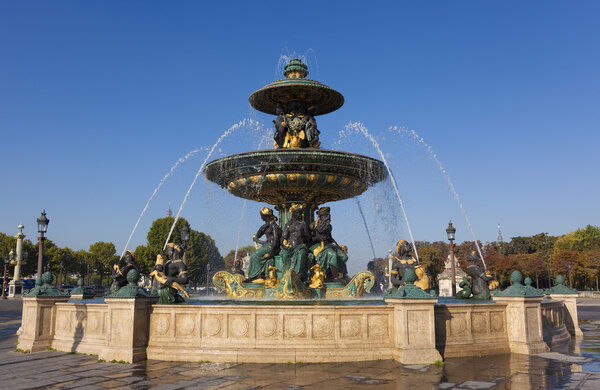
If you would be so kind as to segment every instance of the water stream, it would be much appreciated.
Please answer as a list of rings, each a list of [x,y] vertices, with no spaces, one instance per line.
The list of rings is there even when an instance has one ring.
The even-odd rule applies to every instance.
[[[367,128],[360,122],[350,122],[345,126],[345,130],[349,132],[353,131],[364,135],[370,141],[377,151],[387,170],[396,195],[400,205],[410,237],[417,262],[420,263],[419,258],[412,231],[404,206],[403,201],[397,186],[396,181],[384,155],[377,141],[369,132]]]
[[[202,147],[191,151],[184,156],[179,158],[176,162],[160,181],[158,185],[154,190],[141,212],[131,232],[125,245],[120,258],[123,257],[138,226],[143,216],[147,210],[150,204],[160,189],[167,180],[175,171],[180,165],[198,153],[202,151],[206,151],[208,149],[206,147]]]
[[[387,130],[399,134],[406,134],[423,146],[427,151],[436,164],[442,174],[445,178],[451,190],[470,231],[475,243],[476,248],[486,270],[487,268],[485,261],[476,236],[471,224],[468,216],[460,198],[449,175],[444,167],[439,160],[436,153],[435,153],[430,145],[426,143],[422,137],[414,130],[396,126],[392,126]]]
[[[222,134],[212,146],[197,172],[190,186],[187,191],[183,200],[179,208],[164,245],[163,250],[166,248],[176,224],[193,188],[202,172],[204,167],[213,154],[218,145],[227,137],[240,128],[249,127],[257,131],[263,130],[264,128],[262,124],[255,120],[246,118],[233,125]]]
[[[355,200],[360,214],[365,228],[370,245],[372,250],[373,258],[377,258],[375,251],[372,239],[363,210],[358,197],[354,197]]]
[[[238,254],[239,245],[242,226],[242,225],[244,218],[247,201],[246,199],[243,199],[242,209],[241,211],[240,218],[238,226],[236,243],[236,247],[234,257],[234,264],[236,263]]]

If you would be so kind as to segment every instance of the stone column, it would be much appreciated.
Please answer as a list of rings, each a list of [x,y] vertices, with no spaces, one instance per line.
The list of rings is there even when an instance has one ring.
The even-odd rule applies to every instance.
[[[516,270],[511,274],[511,286],[504,290],[496,293],[493,298],[494,301],[507,304],[506,312],[507,328],[510,349],[512,353],[531,354],[546,353],[549,349],[543,339],[543,329],[541,309],[541,302],[543,298],[543,294],[538,290],[528,285],[523,285],[524,278],[520,271]]]
[[[21,268],[23,257],[23,240],[26,236],[23,232],[24,226],[21,224],[18,226],[19,232],[15,237],[17,239],[16,246],[16,264],[14,270],[14,275],[13,279],[9,284],[9,297],[13,298],[22,294],[23,287],[23,283],[21,280]]]
[[[24,351],[37,352],[45,350],[51,345],[54,336],[56,315],[56,303],[69,301],[69,297],[23,297],[23,305],[22,324],[19,331],[18,348]]]
[[[437,361],[443,360],[439,352],[435,347],[435,325],[434,306],[438,299],[395,299],[391,298],[385,300],[386,304],[394,306],[394,346],[393,355],[394,359],[404,364],[431,364]]]
[[[543,334],[541,310],[541,305],[542,297],[502,297],[494,296],[494,301],[507,304],[506,312],[507,324],[507,330],[510,349],[512,353],[530,354],[536,354],[546,352],[549,350],[543,339]]]
[[[148,336],[149,322],[149,311],[151,304],[156,302],[158,298],[105,298],[108,308],[107,348],[99,354],[99,358],[108,361],[116,360],[131,363],[146,359],[146,352]]]
[[[556,294],[550,293],[551,299],[556,300],[561,300],[564,302],[565,312],[565,325],[570,334],[575,337],[581,338],[583,335],[578,323],[577,302],[576,302],[578,295],[576,294]]]

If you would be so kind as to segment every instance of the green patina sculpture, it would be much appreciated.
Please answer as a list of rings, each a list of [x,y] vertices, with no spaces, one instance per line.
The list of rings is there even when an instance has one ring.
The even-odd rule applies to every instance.
[[[23,296],[30,297],[68,297],[70,293],[66,292],[62,292],[52,285],[52,282],[54,278],[50,272],[43,273],[41,278],[37,278],[35,283],[35,287],[31,289],[28,293],[24,293]]]
[[[455,297],[458,299],[467,299],[471,296],[472,290],[471,291],[472,285],[470,278],[466,276],[465,275],[459,284],[459,287],[463,288],[462,289],[462,290],[457,292]]]
[[[511,281],[512,285],[506,289],[502,291],[496,293],[495,296],[502,297],[543,297],[543,294],[538,290],[532,287],[523,284],[524,279],[522,274],[519,270],[514,270],[511,275]]]
[[[128,284],[122,287],[113,293],[110,293],[105,297],[110,298],[147,298],[153,296],[144,289],[144,288],[138,285],[140,278],[140,274],[136,267],[132,269],[130,269],[126,276]]]
[[[107,295],[113,295],[121,288],[127,285],[127,276],[130,270],[134,269],[138,269],[137,264],[135,260],[135,256],[133,252],[127,249],[124,256],[125,264],[122,268],[117,263],[113,267],[113,271],[111,277],[113,281],[107,294]]]
[[[404,285],[398,288],[393,287],[387,290],[384,296],[385,298],[402,299],[433,299],[437,298],[436,292],[432,291],[430,293],[426,292],[414,284],[418,278],[414,270],[409,268],[405,270],[404,275],[402,279],[405,283]]]
[[[248,278],[246,282],[264,282],[267,278],[269,267],[273,265],[273,258],[279,253],[281,236],[281,229],[277,224],[277,218],[273,214],[273,210],[267,207],[263,207],[260,211],[261,217],[265,223],[259,229],[253,238],[256,248],[259,244],[263,244],[251,256],[248,271]],[[259,241],[263,235],[266,236],[266,241]]]
[[[77,288],[73,289],[70,294],[71,294],[71,297],[80,296],[82,297],[80,298],[90,298],[94,297],[94,291],[90,289],[84,287],[84,282],[83,278],[79,278],[77,284]]]
[[[317,212],[317,218],[311,228],[311,233],[313,244],[310,248],[309,255],[319,266],[325,274],[325,282],[346,282],[348,278],[347,273],[346,263],[348,259],[346,247],[337,243],[332,236],[332,229],[330,211],[330,207],[322,207]]]
[[[565,280],[564,276],[560,275],[558,275],[555,280],[556,284],[554,287],[545,290],[546,295],[547,294],[578,294],[577,290],[573,289],[570,288],[565,285]]]

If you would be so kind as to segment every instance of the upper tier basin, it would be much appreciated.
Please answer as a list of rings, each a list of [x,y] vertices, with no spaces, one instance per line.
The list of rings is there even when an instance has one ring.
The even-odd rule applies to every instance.
[[[274,149],[237,154],[212,161],[203,170],[206,178],[228,189],[234,196],[275,205],[291,202],[311,203],[315,205],[354,197],[360,195],[370,186],[385,179],[387,175],[384,164],[380,161],[366,156],[345,152],[315,149]]]

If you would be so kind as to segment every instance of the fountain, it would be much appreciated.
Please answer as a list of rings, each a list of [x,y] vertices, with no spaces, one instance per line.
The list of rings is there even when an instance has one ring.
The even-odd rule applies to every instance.
[[[368,271],[361,271],[351,279],[346,273],[347,248],[333,240],[328,203],[357,197],[373,185],[389,177],[400,203],[401,199],[393,176],[378,145],[362,125],[352,126],[371,138],[383,161],[347,152],[321,149],[315,116],[332,112],[341,107],[345,100],[340,93],[321,83],[306,78],[309,70],[299,59],[291,59],[284,69],[285,78],[267,85],[250,95],[250,105],[263,112],[275,115],[274,149],[247,152],[208,161],[219,142],[244,123],[231,127],[211,148],[179,208],[176,220],[200,174],[239,198],[273,205],[278,215],[266,206],[259,209],[263,223],[254,238],[257,250],[251,259],[249,275],[244,276],[221,271],[214,275],[212,283],[228,297],[203,301],[183,300],[187,279],[184,261],[179,257],[183,249],[167,240],[169,259],[158,258],[153,270],[161,299],[152,296],[137,285],[140,277],[131,252],[124,253],[130,268],[114,267],[120,278],[112,293],[101,300],[74,299],[57,293],[51,286],[52,274],[44,275],[32,293],[24,297],[23,320],[19,335],[19,348],[31,352],[42,351],[49,347],[60,351],[98,354],[100,359],[131,362],[146,359],[187,361],[286,363],[309,362],[342,362],[387,359],[413,364],[432,364],[447,357],[488,355],[508,352],[534,354],[547,351],[549,345],[580,336],[575,305],[577,293],[561,284],[548,292],[536,291],[517,270],[511,278],[514,285],[490,298],[489,276],[477,266],[474,253],[468,272],[472,279],[462,293],[463,300],[440,300],[429,288],[424,270],[410,253],[410,244],[403,240],[398,242],[396,255],[389,254],[391,286],[383,299],[366,299],[361,296],[372,287],[375,277]]]
[[[322,204],[357,197],[372,185],[385,179],[387,174],[384,164],[376,159],[352,153],[321,149],[315,117],[335,111],[343,105],[344,99],[340,93],[322,83],[306,78],[309,69],[299,59],[292,59],[284,68],[284,79],[273,82],[253,93],[249,99],[251,105],[260,111],[277,116],[275,123],[274,149],[249,152],[229,156],[212,161],[204,166],[204,176],[229,191],[232,195],[245,199],[272,204],[279,213],[279,225],[285,236],[285,229],[292,218],[292,207],[300,207],[303,220],[309,228],[315,226],[314,214]],[[287,266],[277,250],[270,262],[261,265],[263,277],[252,283],[241,283],[240,278],[223,271],[214,275],[213,282],[217,288],[227,293],[229,298],[266,298],[287,299],[310,298],[317,296],[334,297],[355,297],[370,289],[375,277],[368,271],[361,272],[346,283],[331,280],[337,278],[325,269],[324,274],[326,278],[323,288],[306,290],[301,283],[318,256],[314,249],[303,255],[297,270],[286,276]],[[268,266],[277,268],[277,280],[294,281],[287,285],[293,293],[283,293],[283,286],[287,283],[272,283],[272,288],[263,288]],[[319,244],[309,236],[303,244]],[[323,242],[322,248],[331,240],[330,234]],[[342,249],[333,240],[334,249]]]

